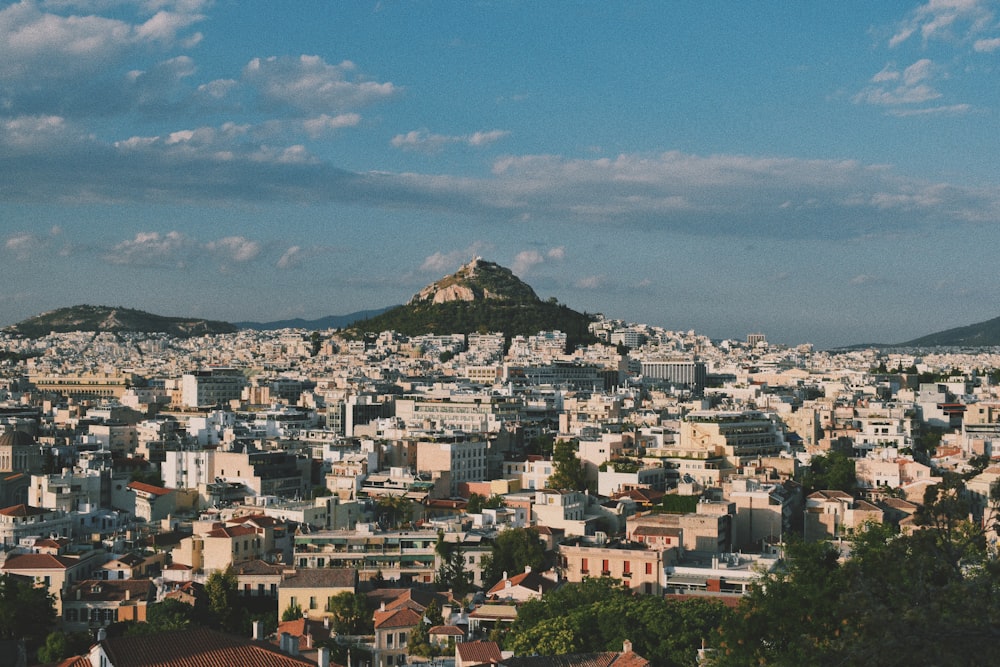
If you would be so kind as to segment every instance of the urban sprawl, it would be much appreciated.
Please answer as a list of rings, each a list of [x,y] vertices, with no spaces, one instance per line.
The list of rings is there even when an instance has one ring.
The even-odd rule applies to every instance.
[[[159,645],[151,633],[142,640],[157,651],[223,651],[220,664],[251,664],[239,651],[258,651],[267,664],[400,664],[507,665],[549,664],[505,646],[503,630],[517,622],[519,608],[572,584],[604,579],[638,597],[714,599],[732,607],[783,562],[788,540],[828,541],[850,559],[849,538],[871,521],[912,532],[926,492],[950,472],[965,473],[971,520],[987,526],[991,491],[1000,469],[988,465],[1000,432],[1000,407],[993,369],[1000,368],[1000,353],[870,350],[831,351],[772,345],[760,333],[729,341],[598,317],[590,327],[599,342],[567,352],[566,336],[556,330],[508,340],[500,333],[410,336],[383,331],[352,340],[335,331],[252,331],[185,339],[158,334],[100,333],[51,334],[40,339],[0,336],[0,506],[3,575],[51,594],[52,632],[89,634],[90,644],[71,665],[135,664],[119,657],[138,650],[122,627],[148,622],[167,600],[201,606],[221,578],[233,589],[230,607],[255,610],[245,637],[232,622],[221,631],[193,627],[190,641]],[[811,488],[803,476],[817,457],[831,461],[836,454],[852,465],[851,489]],[[545,563],[497,572],[498,546],[514,531],[530,537]],[[627,639],[599,665],[652,665]],[[358,630],[346,628],[343,600],[362,600]],[[710,661],[711,645],[678,661]]]

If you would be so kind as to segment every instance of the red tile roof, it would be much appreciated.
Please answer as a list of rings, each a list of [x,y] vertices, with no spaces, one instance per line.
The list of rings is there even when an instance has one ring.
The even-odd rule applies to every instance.
[[[203,628],[138,636],[127,636],[104,640],[101,644],[111,663],[116,667],[231,667],[237,665],[244,667],[301,667],[307,665],[315,667],[315,663],[301,658],[282,654],[268,644]]]
[[[37,516],[52,511],[23,504],[19,504],[1,509],[0,510],[0,515],[18,517]]]
[[[456,644],[456,651],[463,665],[473,665],[482,664],[487,665],[499,663],[503,658],[498,645],[496,642],[482,641],[475,641]]]
[[[378,611],[374,612],[374,626],[376,630],[383,629],[394,628],[413,627],[422,622],[422,615],[410,609],[405,608],[391,611]]]
[[[31,570],[40,569],[66,569],[75,565],[78,561],[64,557],[47,554],[21,554],[7,558],[0,569],[7,571]]]
[[[174,490],[136,481],[128,483],[127,488],[158,496],[169,495]]]

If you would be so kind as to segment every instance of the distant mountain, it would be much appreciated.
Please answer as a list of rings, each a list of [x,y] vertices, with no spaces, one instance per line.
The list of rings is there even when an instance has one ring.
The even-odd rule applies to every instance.
[[[232,333],[238,330],[235,326],[227,322],[198,319],[160,316],[133,309],[102,306],[79,305],[46,312],[5,328],[4,331],[30,338],[38,338],[51,333],[63,333],[77,331],[87,332],[142,333],[163,333],[178,337],[190,337],[208,334]]]
[[[1000,317],[983,322],[950,329],[929,335],[903,343],[898,344],[899,347],[931,347],[935,346],[952,347],[981,347],[1000,346]]]
[[[355,334],[393,330],[406,335],[468,333],[479,331],[504,333],[508,338],[517,335],[531,335],[543,330],[557,330],[565,332],[570,346],[594,340],[588,329],[593,317],[573,310],[553,299],[541,301],[533,289],[518,278],[509,269],[477,257],[456,272],[429,285],[416,294],[407,304],[393,308],[380,315],[357,322],[351,327]]]
[[[267,322],[237,322],[233,324],[240,329],[246,329],[262,331],[269,331],[290,328],[313,330],[336,329],[348,327],[358,321],[377,316],[397,306],[391,306],[386,308],[360,311],[344,315],[332,315],[312,320],[307,320],[300,318]]]

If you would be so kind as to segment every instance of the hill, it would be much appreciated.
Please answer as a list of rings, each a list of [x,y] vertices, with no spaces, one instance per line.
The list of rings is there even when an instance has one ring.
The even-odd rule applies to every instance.
[[[63,333],[77,331],[89,332],[140,333],[163,333],[178,337],[190,337],[208,334],[232,333],[238,330],[235,326],[227,322],[198,319],[160,316],[133,309],[102,306],[79,305],[46,312],[3,329],[7,332],[30,338],[38,338],[51,333]]]
[[[408,335],[486,332],[503,332],[508,339],[517,335],[531,335],[543,330],[558,330],[566,333],[569,347],[594,340],[588,329],[592,319],[589,315],[575,311],[553,299],[542,301],[531,288],[505,267],[476,258],[456,272],[429,285],[416,294],[407,304],[393,308],[380,315],[357,322],[352,328],[354,334],[392,330]]]
[[[954,328],[928,335],[903,343],[898,344],[899,347],[932,347],[936,346],[959,347],[981,347],[1000,346],[1000,317],[986,321],[966,326]]]
[[[360,311],[344,315],[332,315],[321,318],[310,320],[299,318],[267,322],[237,322],[233,323],[237,328],[264,331],[270,331],[291,328],[313,330],[336,329],[348,327],[358,321],[377,316],[397,306],[386,308]]]

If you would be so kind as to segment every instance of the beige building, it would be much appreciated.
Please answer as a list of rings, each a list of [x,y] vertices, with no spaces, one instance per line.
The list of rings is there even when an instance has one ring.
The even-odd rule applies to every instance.
[[[628,548],[617,545],[591,546],[565,544],[558,546],[558,554],[566,582],[578,583],[586,578],[606,577],[621,580],[623,586],[635,593],[662,596],[664,569],[665,564],[673,560],[675,552],[649,548]]]
[[[172,563],[189,567],[198,572],[210,573],[253,560],[263,559],[266,549],[264,542],[264,530],[247,525],[226,526],[220,523],[213,523],[206,531],[204,526],[196,526],[196,533],[182,539],[179,545],[172,552]]]
[[[882,523],[884,514],[882,509],[864,500],[857,500],[845,492],[834,490],[820,490],[807,496],[804,529],[804,540],[818,540],[833,539],[850,535],[859,529],[866,523]]]
[[[447,477],[449,481],[449,495],[454,496],[458,494],[459,485],[467,482],[487,480],[488,474],[487,457],[489,446],[486,440],[474,437],[456,436],[422,440],[417,443],[417,473],[428,473],[432,479]]]
[[[278,587],[278,621],[287,608],[296,606],[300,607],[305,618],[309,620],[322,620],[331,616],[328,605],[331,598],[345,592],[352,593],[356,592],[358,581],[358,572],[353,568],[325,568],[323,569],[297,569],[285,572]]]

